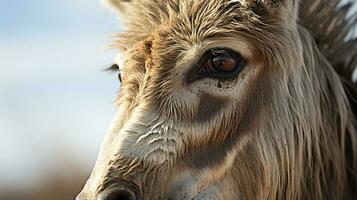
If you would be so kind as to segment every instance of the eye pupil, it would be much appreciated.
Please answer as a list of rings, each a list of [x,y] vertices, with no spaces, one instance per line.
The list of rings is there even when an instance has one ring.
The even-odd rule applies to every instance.
[[[237,60],[229,56],[225,55],[218,55],[214,57],[213,57],[211,61],[212,66],[215,70],[223,72],[230,72],[235,70],[237,65]]]

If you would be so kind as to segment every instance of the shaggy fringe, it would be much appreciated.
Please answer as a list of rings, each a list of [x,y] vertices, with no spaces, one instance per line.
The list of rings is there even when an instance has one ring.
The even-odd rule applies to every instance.
[[[356,3],[354,0],[345,1],[342,5],[341,0],[318,0],[312,3],[310,0],[302,0],[300,15],[300,23],[307,28],[314,39],[320,51],[334,68],[334,69],[339,75],[348,99],[349,110],[352,110],[354,116],[348,116],[352,124],[348,126],[356,126],[355,119],[357,115],[357,85],[353,81],[353,74],[357,66],[357,39],[354,33],[357,27],[357,12],[351,12]],[[346,149],[349,162],[353,164],[350,168],[354,169],[349,175],[349,183],[356,188],[355,189],[357,192],[357,174],[356,170],[357,166],[356,154],[357,150],[357,144],[356,133],[353,132],[348,135],[346,139],[348,142]]]

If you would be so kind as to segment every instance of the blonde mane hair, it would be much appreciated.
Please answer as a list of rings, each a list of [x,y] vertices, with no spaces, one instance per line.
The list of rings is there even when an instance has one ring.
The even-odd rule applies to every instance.
[[[262,122],[267,121],[275,123],[261,123],[257,133],[259,139],[255,141],[238,156],[241,166],[237,167],[238,180],[242,180],[240,187],[249,189],[263,178],[263,187],[253,191],[243,189],[245,199],[258,199],[271,199],[352,199],[356,197],[357,162],[357,136],[355,120],[356,92],[357,86],[350,80],[357,64],[357,39],[347,39],[357,24],[356,15],[348,16],[348,12],[354,4],[350,2],[338,8],[340,0],[322,0],[318,1],[302,0],[300,7],[300,14],[298,30],[300,39],[302,43],[303,65],[292,68],[286,68],[286,71],[278,75],[285,77],[280,82],[274,84],[274,90],[268,102],[265,98],[261,102],[265,108],[260,120]],[[285,66],[293,61],[277,61],[276,56],[273,60],[280,66]],[[283,52],[277,52],[278,55],[284,55],[288,60],[290,50],[283,48]],[[255,173],[248,173],[253,166]],[[297,43],[291,40],[291,44]],[[269,135],[265,132],[274,133]]]
[[[257,134],[259,139],[242,154],[241,165],[237,169],[241,175],[238,180],[242,180],[240,187],[247,188],[247,180],[253,180],[252,184],[262,177],[264,182],[258,191],[245,191],[245,199],[255,199],[258,193],[260,199],[342,199],[341,196],[350,199],[356,198],[356,181],[357,135],[355,123],[355,112],[357,90],[351,79],[357,63],[357,39],[346,40],[356,26],[356,14],[349,16],[347,11],[351,9],[353,3],[349,3],[339,8],[340,0],[322,0],[318,1],[302,0],[300,8],[300,16],[298,29],[303,51],[303,65],[285,69],[290,70],[279,75],[284,77],[281,82],[274,85],[275,89],[269,101],[260,102],[270,104],[261,117],[261,121],[268,121],[273,123],[262,124]],[[259,175],[246,173],[252,165]],[[273,134],[269,135],[265,134],[268,129]],[[255,159],[248,159],[253,154]],[[287,63],[279,63],[281,67]],[[252,164],[261,163],[257,167]],[[289,58],[287,53],[283,55]],[[285,53],[290,51],[286,48]]]

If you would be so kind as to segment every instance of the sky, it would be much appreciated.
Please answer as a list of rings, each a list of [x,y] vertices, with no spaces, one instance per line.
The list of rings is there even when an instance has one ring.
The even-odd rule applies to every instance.
[[[102,70],[111,65],[116,51],[106,48],[113,39],[113,34],[120,32],[120,25],[116,18],[115,14],[101,4],[99,0],[53,0],[49,1],[37,0],[0,0],[0,139],[0,184],[23,184],[24,180],[30,180],[42,175],[45,171],[50,174],[52,170],[64,170],[71,159],[89,169],[93,165],[106,130],[115,111],[112,102],[119,86],[116,76]]]

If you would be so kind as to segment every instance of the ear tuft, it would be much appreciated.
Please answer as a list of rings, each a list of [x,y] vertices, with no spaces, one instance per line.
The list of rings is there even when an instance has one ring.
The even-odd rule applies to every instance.
[[[287,19],[292,19],[296,20],[297,18],[300,0],[245,0],[252,9],[256,11],[257,14],[261,13],[270,15],[271,14],[278,14]]]
[[[131,2],[131,0],[104,0],[104,4],[110,7],[115,9],[117,11],[122,12],[124,8],[125,4],[127,4]]]

